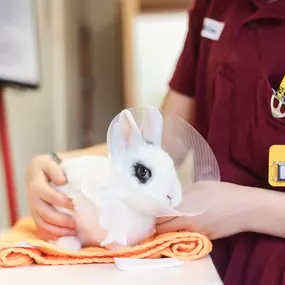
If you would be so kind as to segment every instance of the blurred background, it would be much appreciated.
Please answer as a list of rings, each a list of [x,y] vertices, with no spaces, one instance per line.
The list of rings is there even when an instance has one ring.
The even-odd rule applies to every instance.
[[[49,0],[37,0],[36,5],[37,23],[40,58],[41,80],[40,88],[36,90],[26,89],[5,88],[5,103],[12,158],[12,163],[15,175],[16,197],[20,216],[28,215],[25,180],[26,166],[35,155],[84,147],[105,141],[106,132],[111,119],[124,108],[140,105],[155,105],[159,107],[168,89],[168,83],[183,45],[188,25],[187,10],[190,0]],[[4,175],[3,162],[0,166],[0,229],[9,226],[9,210]]]

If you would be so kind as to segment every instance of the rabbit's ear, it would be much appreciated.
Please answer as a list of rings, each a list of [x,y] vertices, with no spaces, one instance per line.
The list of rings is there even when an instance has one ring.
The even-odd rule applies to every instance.
[[[130,151],[138,149],[141,145],[143,141],[142,142],[142,137],[138,126],[129,110],[123,110],[120,115],[119,124],[120,132],[119,134],[121,143],[124,150],[128,150]]]
[[[130,151],[130,152],[135,151],[140,147],[143,142],[140,131],[130,111],[128,110],[123,110],[119,116],[119,121],[115,123],[111,132],[108,144],[109,146],[110,154],[112,158],[116,158],[120,156],[125,152]]]
[[[146,113],[143,121],[141,125],[141,133],[144,140],[152,144],[159,146],[161,146],[162,138],[163,123],[163,119],[160,112],[157,108],[152,106],[148,106],[147,108],[146,106]]]

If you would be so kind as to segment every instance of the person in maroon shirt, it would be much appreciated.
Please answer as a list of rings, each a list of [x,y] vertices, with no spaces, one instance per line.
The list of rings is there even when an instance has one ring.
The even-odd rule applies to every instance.
[[[214,241],[212,258],[225,285],[272,285],[285,284],[285,195],[280,188],[272,189],[268,182],[268,163],[269,149],[272,145],[285,144],[285,104],[281,110],[279,118],[274,117],[271,104],[271,97],[278,88],[285,74],[285,1],[247,0],[197,0],[194,9],[190,9],[189,29],[183,50],[170,83],[170,88],[195,102],[195,115],[191,122],[207,141],[213,150],[220,166],[222,183],[202,183],[198,186],[205,191],[217,191],[219,199],[210,211],[199,217],[188,219],[177,218],[163,224],[158,228],[160,232],[189,228],[208,234]],[[164,106],[172,104],[171,99]]]
[[[285,144],[285,115],[281,109],[278,118],[271,105],[271,99],[274,92],[279,86],[285,73],[285,0],[198,0],[189,9],[189,28],[185,43],[175,71],[170,83],[170,90],[162,107],[179,116],[194,126],[206,139],[216,155],[221,171],[221,182],[199,182],[193,185],[206,195],[213,192],[217,198],[212,208],[207,212],[196,217],[186,218],[178,218],[158,224],[158,232],[187,229],[205,234],[213,240],[212,259],[225,285],[285,285],[285,196],[284,189],[270,187],[267,177],[268,169],[268,155],[270,146],[277,144]],[[28,168],[27,182],[29,202],[32,214],[38,226],[39,232],[44,238],[52,238],[75,233],[75,224],[69,217],[57,212],[51,205],[66,207],[73,207],[68,199],[50,187],[46,181],[50,180],[55,184],[67,183],[65,177],[57,163],[48,155],[40,155],[33,159]],[[105,144],[84,149],[58,154],[61,160],[80,155],[106,153]]]

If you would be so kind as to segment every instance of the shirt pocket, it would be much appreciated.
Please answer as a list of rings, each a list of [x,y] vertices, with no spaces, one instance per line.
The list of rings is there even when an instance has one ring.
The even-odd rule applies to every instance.
[[[273,93],[271,85],[267,77],[261,77],[257,82],[253,101],[256,105],[251,108],[252,111],[248,117],[248,119],[241,124],[234,125],[231,134],[230,152],[233,160],[257,178],[262,181],[262,185],[268,187],[268,165],[269,149],[272,145],[279,144],[285,144],[285,118],[274,118],[271,111],[271,100]],[[244,102],[246,105],[246,97]],[[242,115],[242,109],[241,111],[241,117]]]
[[[213,89],[214,91],[212,96],[209,100],[209,105],[212,106],[208,113],[211,113],[209,129],[208,137],[208,141],[213,149],[215,149],[216,156],[223,156],[227,155],[226,148],[225,146],[229,144],[230,136],[230,132],[232,128],[232,117],[231,115],[234,102],[232,100],[234,92],[234,83],[231,81],[228,70],[223,70],[217,73],[213,81],[214,83]]]

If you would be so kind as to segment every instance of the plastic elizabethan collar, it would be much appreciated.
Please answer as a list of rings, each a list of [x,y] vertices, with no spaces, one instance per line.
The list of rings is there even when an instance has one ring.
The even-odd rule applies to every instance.
[[[176,216],[194,216],[205,212],[210,209],[215,199],[214,195],[211,194],[211,191],[207,191],[207,197],[203,192],[199,191],[199,187],[195,187],[196,182],[208,180],[216,181],[220,181],[220,174],[218,165],[215,157],[207,142],[204,139],[193,127],[183,120],[176,116],[166,111],[150,106],[138,107],[127,109],[133,117],[135,123],[140,129],[145,119],[153,111],[161,114],[162,122],[162,134],[161,138],[154,138],[161,141],[161,148],[168,153],[174,162],[179,180],[181,184],[183,193],[182,201],[180,205],[174,209],[161,203],[142,191],[135,191],[132,189],[125,189],[123,194],[126,204],[134,209],[138,209],[146,214],[157,217]],[[110,158],[112,161],[112,153],[119,152],[119,136],[115,144],[109,140],[116,138],[115,134],[120,126],[120,116],[124,110],[114,118],[109,126],[107,136],[107,142],[109,149]],[[118,149],[114,150],[114,144]]]

